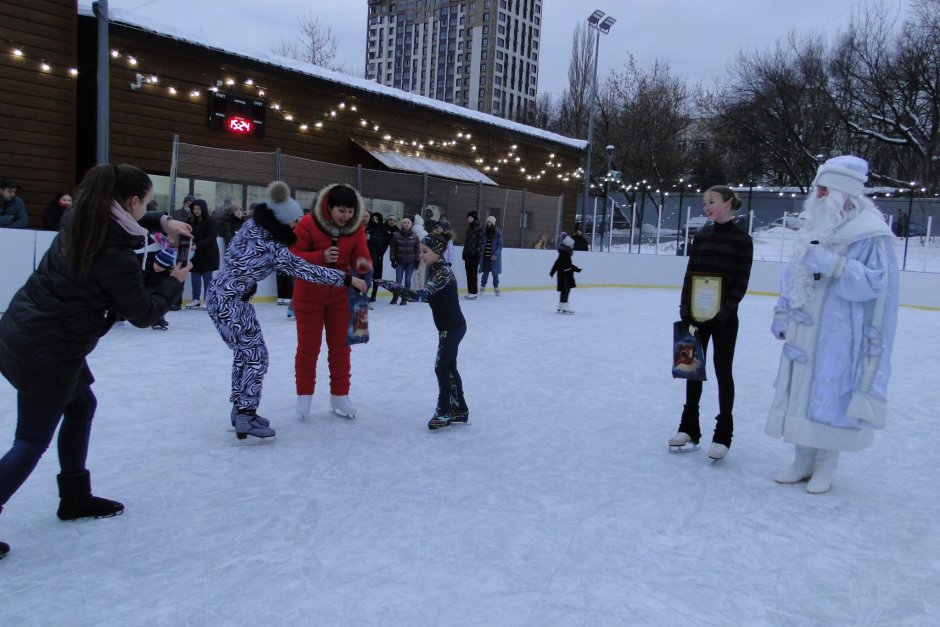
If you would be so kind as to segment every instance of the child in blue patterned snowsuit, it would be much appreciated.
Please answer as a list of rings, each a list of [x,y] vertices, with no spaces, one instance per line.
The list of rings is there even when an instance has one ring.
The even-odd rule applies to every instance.
[[[433,234],[425,237],[420,246],[421,259],[427,266],[426,283],[421,290],[410,290],[395,282],[383,281],[378,283],[405,301],[428,302],[432,310],[434,322],[439,334],[439,340],[435,364],[435,373],[439,388],[439,396],[434,414],[428,424],[428,429],[437,430],[453,423],[468,424],[469,412],[464,395],[461,377],[457,369],[457,356],[459,344],[468,329],[459,304],[456,279],[449,264],[442,257],[449,239],[446,235]]]
[[[260,438],[273,437],[275,433],[267,419],[257,415],[264,375],[268,367],[268,354],[253,306],[248,301],[257,289],[257,283],[276,271],[312,282],[336,286],[351,285],[363,292],[367,287],[362,280],[337,270],[310,264],[292,254],[288,249],[297,240],[292,230],[302,215],[301,207],[290,195],[289,187],[284,182],[274,182],[268,187],[269,201],[255,207],[252,219],[247,220],[235,235],[225,253],[224,264],[207,290],[207,310],[222,338],[234,353],[231,400],[233,407],[231,417],[238,439],[244,439],[249,435]]]

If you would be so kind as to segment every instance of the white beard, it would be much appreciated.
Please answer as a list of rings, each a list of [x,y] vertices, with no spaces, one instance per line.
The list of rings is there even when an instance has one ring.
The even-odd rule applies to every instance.
[[[814,189],[804,203],[803,224],[797,235],[797,241],[793,248],[790,259],[790,271],[787,289],[791,308],[801,308],[813,295],[817,283],[802,260],[812,241],[825,244],[840,225],[852,215],[854,207],[851,203],[848,209],[844,209],[849,197],[843,192],[832,190],[823,198],[816,198]]]

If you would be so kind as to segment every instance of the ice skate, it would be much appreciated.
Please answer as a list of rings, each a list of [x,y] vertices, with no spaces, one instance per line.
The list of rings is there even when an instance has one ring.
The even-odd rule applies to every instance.
[[[710,447],[708,453],[708,457],[714,463],[723,460],[726,456],[729,450],[729,447],[719,443],[713,442]]]
[[[694,442],[689,434],[680,431],[670,438],[668,442],[669,446],[669,451],[672,453],[680,453],[691,452],[699,449],[699,444],[697,440]]]
[[[451,414],[441,414],[435,411],[435,413],[428,423],[428,429],[434,431],[448,426],[453,422],[454,418]]]
[[[260,425],[264,427],[270,426],[270,422],[267,418],[260,416],[255,413],[254,418],[256,422]],[[232,427],[235,427],[236,421],[236,417],[239,412],[238,406],[233,405],[230,416],[231,422]]]
[[[274,429],[262,425],[252,410],[241,410],[236,414],[235,423],[236,437],[240,440],[245,440],[249,435],[261,439],[274,437],[276,433]]]
[[[451,415],[452,419],[450,424],[457,424],[466,425],[470,424],[469,421],[469,409],[456,409],[452,410]]]
[[[497,287],[494,288],[494,293],[497,297],[501,295],[500,289]]]
[[[331,412],[339,416],[351,419],[356,418],[356,411],[349,398],[348,395],[341,396],[331,395]]]
[[[0,542],[0,559],[2,559],[8,554],[10,550],[10,546],[4,542]]]
[[[298,395],[296,402],[296,415],[299,420],[304,420],[311,415],[311,406],[313,395]]]
[[[571,315],[575,313],[570,307],[571,306],[567,303],[561,303],[560,308],[560,312],[564,314]]]
[[[477,298],[477,294],[469,294],[469,293],[463,296],[464,300],[476,300]]]
[[[188,304],[185,307],[186,310],[198,310],[201,308],[201,304],[197,301],[193,301]]]
[[[816,454],[816,450],[814,448],[797,445],[795,447],[795,459],[787,469],[777,475],[774,479],[778,484],[793,484],[807,481],[812,477]]]

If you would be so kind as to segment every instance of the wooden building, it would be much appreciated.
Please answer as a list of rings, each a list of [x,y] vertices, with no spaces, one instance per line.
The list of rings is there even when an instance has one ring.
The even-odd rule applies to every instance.
[[[111,9],[109,33],[110,90],[109,161],[134,163],[153,175],[162,210],[179,203],[184,194],[212,195],[215,183],[230,202],[251,203],[267,181],[279,176],[310,194],[329,179],[368,183],[365,196],[376,197],[370,190],[392,190],[391,197],[417,197],[418,206],[436,194],[463,198],[458,207],[481,206],[533,203],[548,210],[562,199],[564,227],[572,227],[584,142],[296,61],[162,31],[127,12]],[[31,36],[28,56],[53,58],[64,75],[49,76],[5,54],[0,62],[1,78],[18,86],[0,91],[0,101],[15,114],[13,143],[7,142],[0,173],[21,183],[35,227],[47,198],[60,188],[75,183],[95,161],[97,45],[97,20],[88,1],[16,0],[0,5],[5,40],[9,25]],[[174,165],[179,165],[176,193],[170,198],[169,180]],[[319,168],[326,172],[304,184],[304,172]],[[244,123],[236,132],[226,126],[236,117]],[[77,81],[67,69],[78,66]],[[31,98],[30,105],[8,101]],[[213,111],[219,124],[209,126]],[[414,201],[400,204],[414,210]]]

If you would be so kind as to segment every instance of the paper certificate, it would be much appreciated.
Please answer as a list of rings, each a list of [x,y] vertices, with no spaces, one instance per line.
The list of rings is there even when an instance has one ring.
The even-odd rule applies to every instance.
[[[703,322],[715,318],[721,306],[722,282],[722,277],[713,275],[693,275],[691,293],[691,312],[693,320]]]

